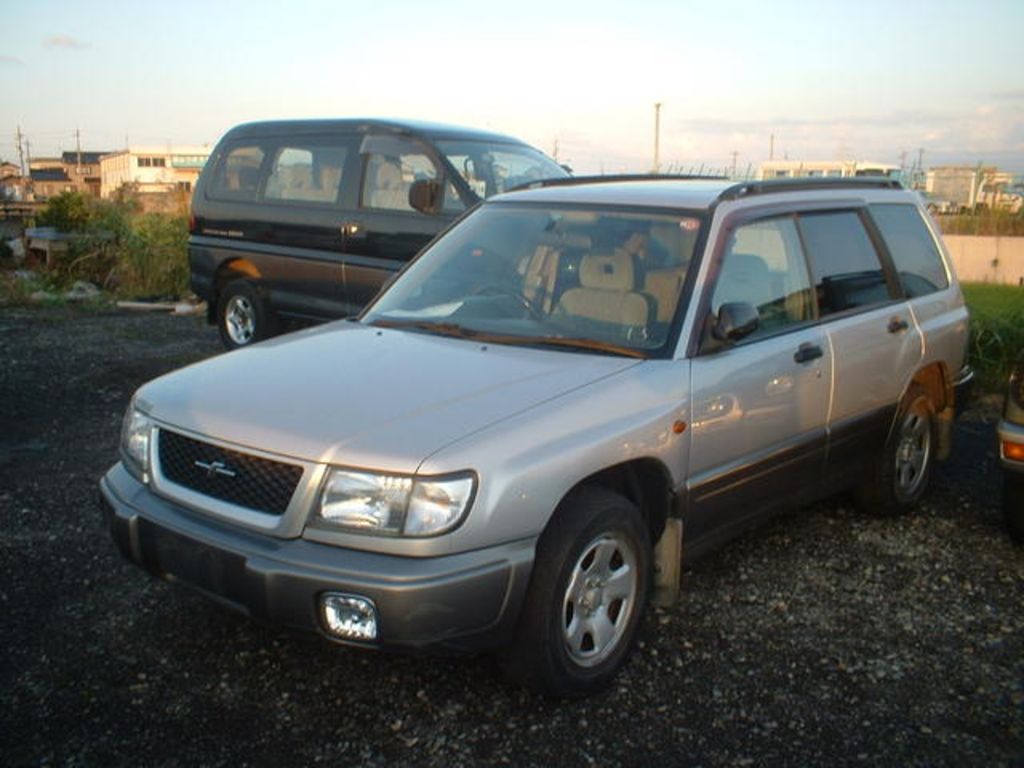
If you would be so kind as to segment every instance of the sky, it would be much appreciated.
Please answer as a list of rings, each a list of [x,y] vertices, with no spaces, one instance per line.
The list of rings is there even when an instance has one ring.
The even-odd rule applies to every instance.
[[[768,159],[877,161],[897,165],[990,164],[1024,174],[1024,0],[718,0],[604,0],[424,1],[414,2],[163,0],[0,0],[0,159],[18,161],[15,135],[20,127],[35,157],[75,149],[78,130],[83,150],[114,150],[130,144],[212,144],[233,125],[251,120],[302,117],[406,117],[486,128],[522,138],[582,173],[647,172],[654,164],[655,105],[660,102],[660,170],[667,171],[746,169]]]

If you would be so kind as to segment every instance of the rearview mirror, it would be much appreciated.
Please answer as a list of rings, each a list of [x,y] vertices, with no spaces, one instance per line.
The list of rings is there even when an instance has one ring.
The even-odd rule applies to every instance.
[[[437,181],[430,179],[421,179],[413,182],[410,187],[408,196],[409,204],[413,209],[424,214],[431,215],[438,213],[441,209],[442,193],[441,185]]]

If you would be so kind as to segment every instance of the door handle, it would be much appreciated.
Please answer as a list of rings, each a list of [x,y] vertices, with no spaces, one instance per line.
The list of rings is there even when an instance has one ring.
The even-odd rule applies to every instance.
[[[363,235],[363,229],[361,223],[354,221],[349,221],[340,225],[340,231],[343,237],[350,238],[359,237]]]
[[[794,361],[798,363],[805,363],[823,356],[823,350],[819,345],[806,342],[800,345],[794,355]]]
[[[895,334],[900,333],[908,329],[909,327],[908,323],[901,317],[897,316],[893,316],[888,323],[887,329],[890,334]]]

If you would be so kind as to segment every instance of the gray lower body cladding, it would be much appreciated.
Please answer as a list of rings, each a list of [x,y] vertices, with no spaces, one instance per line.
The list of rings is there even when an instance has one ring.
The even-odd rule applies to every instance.
[[[299,539],[284,540],[241,530],[208,520],[155,496],[117,464],[100,482],[101,500],[106,510],[112,538],[126,558],[160,578],[185,584],[230,607],[268,623],[325,633],[321,624],[318,602],[324,592],[342,592],[372,599],[377,609],[380,638],[372,647],[397,650],[474,651],[497,647],[510,639],[531,573],[535,546],[533,539],[481,550],[431,558],[410,558],[335,547]]]

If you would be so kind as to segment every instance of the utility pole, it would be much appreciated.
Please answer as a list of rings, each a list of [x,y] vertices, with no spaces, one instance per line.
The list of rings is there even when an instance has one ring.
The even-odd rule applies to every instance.
[[[661,102],[654,103],[655,114],[654,137],[654,160],[652,173],[658,174],[660,167],[660,112],[662,104]]]
[[[773,131],[770,135],[769,156],[769,161],[774,160],[774,147],[775,139]]]
[[[23,178],[26,174],[25,165],[25,159],[23,145],[23,136],[21,132],[20,125],[18,125],[16,135],[16,144],[19,157],[20,173]]]
[[[730,178],[735,180],[736,174],[737,160],[739,152],[734,149],[731,153],[732,159]]]

